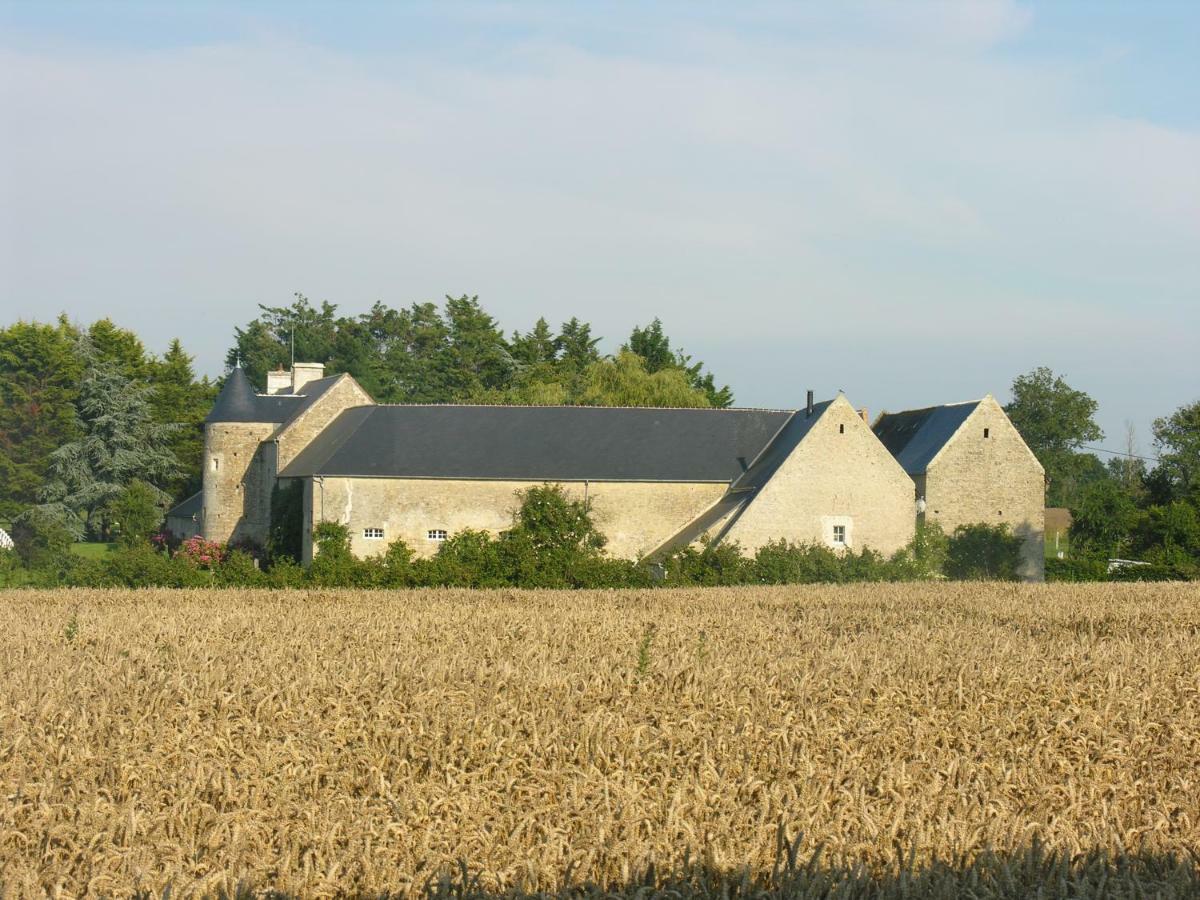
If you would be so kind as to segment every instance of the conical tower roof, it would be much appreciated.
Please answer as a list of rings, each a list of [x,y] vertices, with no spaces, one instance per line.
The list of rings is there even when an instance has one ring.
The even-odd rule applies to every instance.
[[[227,378],[223,387],[205,421],[206,423],[221,422],[254,422],[263,421],[259,415],[256,392],[244,370],[236,366]]]

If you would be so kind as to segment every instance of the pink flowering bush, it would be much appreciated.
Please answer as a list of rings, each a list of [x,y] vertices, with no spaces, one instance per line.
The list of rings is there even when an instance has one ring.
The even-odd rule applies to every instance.
[[[229,550],[223,545],[217,542],[205,540],[202,536],[196,535],[182,542],[173,557],[182,560],[202,569],[215,569],[225,558]]]

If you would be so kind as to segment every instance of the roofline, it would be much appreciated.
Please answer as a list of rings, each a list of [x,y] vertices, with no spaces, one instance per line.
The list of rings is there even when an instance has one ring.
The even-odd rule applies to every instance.
[[[480,476],[435,476],[413,475],[378,475],[342,474],[326,472],[314,472],[310,473],[289,475],[281,473],[275,477],[280,479],[339,478],[365,480],[448,481],[508,482],[538,484],[634,483],[655,484],[700,484],[731,485],[730,480],[674,479],[639,478],[585,477],[543,478]]]
[[[406,403],[384,404],[371,404],[380,409],[395,408],[501,408],[524,409],[562,409],[601,410],[682,410],[696,412],[724,413],[747,412],[796,413],[799,409],[756,407],[680,407],[658,406],[606,406],[575,404],[543,404],[461,403]]]

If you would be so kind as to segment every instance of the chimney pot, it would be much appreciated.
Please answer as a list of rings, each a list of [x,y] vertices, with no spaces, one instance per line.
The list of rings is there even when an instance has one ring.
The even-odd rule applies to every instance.
[[[806,416],[811,417],[814,410],[814,391],[810,389],[807,391],[806,406]]]

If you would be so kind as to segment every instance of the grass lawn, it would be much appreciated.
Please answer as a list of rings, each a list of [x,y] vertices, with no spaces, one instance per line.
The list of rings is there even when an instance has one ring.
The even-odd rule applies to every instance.
[[[114,548],[116,544],[100,542],[77,542],[72,545],[72,552],[77,555],[89,559],[98,559],[102,558]]]

